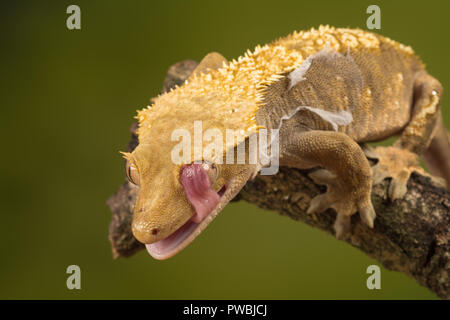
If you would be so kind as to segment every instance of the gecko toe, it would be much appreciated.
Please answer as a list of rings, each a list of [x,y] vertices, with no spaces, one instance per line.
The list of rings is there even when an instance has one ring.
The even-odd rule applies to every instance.
[[[335,185],[335,183],[337,176],[328,170],[324,169],[320,169],[313,172],[308,175],[314,182],[320,185]]]
[[[330,205],[326,194],[320,194],[312,199],[309,207],[307,211],[308,214],[319,213],[324,212],[328,207],[329,209]]]
[[[345,215],[341,214],[338,214],[335,221],[334,226],[336,238],[339,240],[343,239],[345,235],[349,233],[351,228],[351,221],[350,216]]]
[[[376,217],[376,213],[371,202],[369,205],[364,207],[360,209],[359,210],[360,217],[363,222],[370,228],[373,228],[374,224],[374,220]]]
[[[320,185],[326,185],[328,191],[313,198],[307,211],[308,214],[324,212],[327,208],[332,208],[337,214],[336,220],[334,226],[337,239],[342,239],[346,234],[350,232],[351,222],[351,216],[357,212],[359,212],[361,219],[368,227],[373,228],[374,222],[376,215],[372,204],[370,200],[370,188],[365,189],[359,188],[353,191],[348,189],[346,185],[338,182],[337,176],[329,170],[319,169],[309,174],[309,177],[316,183]]]
[[[407,184],[410,174],[411,173],[406,170],[402,170],[398,175],[397,177],[393,178],[391,182],[388,190],[388,194],[390,198],[390,199],[394,200],[402,198],[407,192]]]
[[[379,184],[385,179],[389,176],[389,175],[385,168],[383,168],[378,164],[372,167],[373,183],[374,185]]]
[[[377,147],[374,152],[377,154],[378,163],[372,167],[373,183],[375,185],[382,183],[385,178],[392,178],[388,190],[388,197],[392,200],[401,199],[407,192],[407,184],[413,170],[424,174],[424,170],[419,165],[418,156],[415,154],[406,150],[395,147]]]
[[[376,160],[377,158],[378,160],[378,156],[374,149],[374,148],[370,147],[372,146],[365,145],[362,148],[362,149],[367,158]]]

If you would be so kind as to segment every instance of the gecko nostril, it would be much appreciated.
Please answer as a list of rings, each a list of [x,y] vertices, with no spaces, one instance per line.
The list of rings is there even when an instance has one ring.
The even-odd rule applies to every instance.
[[[159,231],[158,228],[154,228],[151,230],[151,234],[153,235],[157,235]]]

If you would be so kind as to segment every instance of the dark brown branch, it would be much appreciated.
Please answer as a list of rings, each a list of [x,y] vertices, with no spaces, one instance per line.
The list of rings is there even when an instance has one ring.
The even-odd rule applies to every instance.
[[[377,215],[374,229],[369,229],[360,222],[358,215],[352,216],[352,235],[348,236],[345,240],[381,263],[386,268],[402,272],[414,278],[417,282],[433,291],[440,297],[446,299],[450,298],[450,238],[449,234],[450,224],[450,192],[433,184],[429,178],[414,173],[408,184],[408,192],[403,199],[392,202],[387,197],[388,181],[373,187],[372,199]],[[310,201],[316,195],[325,191],[323,187],[316,185],[307,175],[307,171],[282,167],[276,176],[259,176],[247,184],[237,197],[255,204],[262,208],[276,211],[295,220],[299,220],[333,234],[333,226],[335,214],[331,209],[322,214],[307,215],[306,210]],[[113,214],[110,226],[109,239],[111,243],[114,258],[130,256],[144,247],[133,236],[131,232],[132,211],[136,197],[136,188],[126,182],[119,189],[107,202]],[[171,66],[164,82],[163,93],[176,84],[181,85],[198,63],[191,61],[184,61]],[[129,151],[133,150],[137,143],[137,138],[135,134],[136,124],[131,127],[132,138],[128,146]]]

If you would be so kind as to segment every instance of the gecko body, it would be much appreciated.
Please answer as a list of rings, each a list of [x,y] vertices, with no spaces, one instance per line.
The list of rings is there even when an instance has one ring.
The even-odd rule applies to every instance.
[[[335,225],[336,235],[339,239],[350,232],[350,216],[358,212],[363,222],[372,228],[376,215],[370,199],[372,184],[391,177],[389,196],[393,199],[401,197],[407,192],[407,182],[412,170],[421,171],[418,165],[419,156],[423,155],[432,174],[441,176],[450,184],[450,143],[440,115],[441,84],[427,73],[423,64],[411,48],[379,35],[356,29],[342,29],[322,26],[317,29],[295,33],[267,45],[259,46],[230,63],[218,53],[207,54],[185,84],[155,99],[153,105],[138,112],[139,126],[139,145],[132,153],[126,154],[128,179],[140,187],[134,213],[132,229],[136,238],[145,244],[150,254],[157,259],[166,259],[181,251],[203,230],[252,177],[263,167],[263,163],[250,161],[249,140],[263,129],[279,129],[279,165],[304,169],[319,168],[310,175],[316,182],[327,186],[327,192],[312,199],[308,212],[319,213],[331,207],[337,212]],[[173,161],[174,150],[180,147],[180,132],[190,136],[195,136],[196,124],[201,123],[202,131],[214,128],[215,134],[224,137],[230,129],[235,133],[234,139],[226,139],[219,150],[208,148],[208,141],[202,141],[203,152],[183,154],[182,161]],[[395,135],[399,136],[393,147],[381,147],[371,150],[365,148],[364,143],[382,140]],[[234,158],[239,148],[245,149],[245,161],[224,161],[231,149]],[[190,138],[183,142],[190,150],[198,148]],[[366,155],[379,161],[372,168],[369,164]]]

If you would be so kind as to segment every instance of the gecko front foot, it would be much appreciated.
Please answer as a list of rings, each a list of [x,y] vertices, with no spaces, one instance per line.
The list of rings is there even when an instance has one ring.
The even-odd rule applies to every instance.
[[[351,190],[351,186],[341,183],[335,174],[327,170],[320,169],[308,175],[318,184],[327,186],[327,193],[316,196],[313,198],[307,213],[320,213],[329,208],[333,208],[337,213],[337,215],[334,227],[336,234],[336,238],[342,239],[345,234],[349,233],[351,225],[350,218],[354,213],[359,212],[362,221],[372,229],[376,215],[370,199],[370,184],[367,188],[368,183],[362,183],[366,186],[357,186],[357,189]]]
[[[393,200],[401,198],[407,193],[407,183],[412,172],[415,171],[419,173],[427,175],[423,169],[419,165],[419,156],[407,150],[394,147],[376,147],[373,151],[371,149],[365,154],[370,158],[378,159],[378,163],[372,167],[373,179],[373,184],[379,184],[386,178],[392,178],[388,191],[389,198]]]

